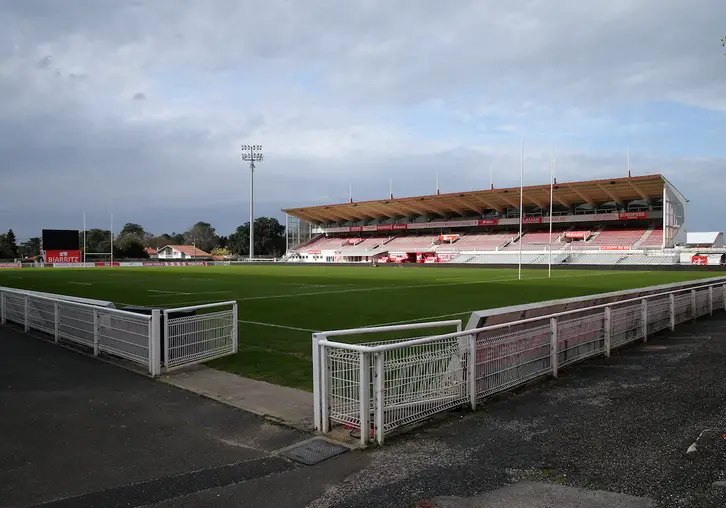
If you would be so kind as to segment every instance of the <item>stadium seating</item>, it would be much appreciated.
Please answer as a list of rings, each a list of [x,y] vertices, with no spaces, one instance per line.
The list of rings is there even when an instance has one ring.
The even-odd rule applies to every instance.
[[[646,234],[647,230],[643,228],[637,229],[622,229],[618,228],[610,229],[606,227],[595,235],[591,240],[582,242],[572,242],[571,247],[574,249],[599,249],[602,247],[631,247],[640,241],[642,237]]]
[[[374,237],[367,237],[362,239],[362,241],[356,244],[350,244],[345,241],[340,247],[341,251],[356,249],[354,250],[372,250],[380,247],[388,238]]]
[[[482,233],[468,234],[461,237],[452,247],[460,251],[494,251],[516,237],[516,233],[512,232],[506,232],[502,233]]]
[[[505,247],[505,250],[519,250],[521,241],[521,250],[545,250],[549,249],[550,237],[549,231],[546,232],[530,232],[524,233],[520,241],[511,243]],[[563,231],[553,231],[552,236],[552,242],[553,250],[558,250],[564,248],[565,246],[557,240],[562,235]]]
[[[433,250],[433,242],[439,238],[438,235],[424,235],[420,236],[401,236],[393,238],[393,239],[385,244],[386,249],[391,252],[415,252],[424,249],[428,249]]]
[[[651,230],[650,234],[646,233],[645,237],[641,241],[636,247],[639,248],[658,248],[658,249],[662,248],[663,238],[663,228]]]
[[[344,239],[337,237],[325,237],[323,236],[299,249],[297,250],[302,253],[313,251],[328,250],[337,249],[343,243]]]

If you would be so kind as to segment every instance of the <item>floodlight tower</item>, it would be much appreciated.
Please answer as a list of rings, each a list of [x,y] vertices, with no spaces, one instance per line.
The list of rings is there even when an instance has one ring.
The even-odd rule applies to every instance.
[[[249,162],[250,166],[250,222],[249,245],[249,259],[252,260],[254,256],[254,170],[256,166],[255,162],[263,162],[262,145],[241,145],[241,158],[243,162]]]

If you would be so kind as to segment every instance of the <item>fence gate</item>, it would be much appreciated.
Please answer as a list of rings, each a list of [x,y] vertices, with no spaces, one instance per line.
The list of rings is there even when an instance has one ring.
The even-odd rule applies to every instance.
[[[226,302],[164,310],[163,323],[164,329],[162,343],[163,354],[162,359],[165,370],[170,371],[182,367],[237,353],[238,347],[238,307],[235,301]]]

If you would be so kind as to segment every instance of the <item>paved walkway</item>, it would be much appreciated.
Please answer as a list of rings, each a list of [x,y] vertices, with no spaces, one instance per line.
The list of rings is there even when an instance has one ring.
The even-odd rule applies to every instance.
[[[309,392],[241,377],[227,372],[198,365],[161,377],[161,380],[172,385],[215,399],[260,416],[303,430],[310,431],[314,430],[313,417],[313,395]]]
[[[619,351],[610,359],[600,358],[562,370],[560,379],[547,381],[487,402],[479,412],[454,414],[415,433],[388,440],[384,448],[350,452],[308,468],[279,457],[277,451],[310,435],[273,424],[246,412],[4,328],[0,334],[0,507],[81,507],[205,508],[235,506],[308,508],[391,507],[481,508],[555,505],[562,508],[636,507],[723,508],[726,504],[726,453],[726,386],[723,382],[726,362],[726,314],[721,314]]]

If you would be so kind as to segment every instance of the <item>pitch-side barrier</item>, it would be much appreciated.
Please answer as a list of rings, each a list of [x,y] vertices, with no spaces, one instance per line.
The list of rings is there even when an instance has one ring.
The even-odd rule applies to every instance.
[[[379,445],[394,431],[426,420],[436,414],[463,406],[475,409],[488,397],[545,376],[557,376],[560,369],[596,356],[610,356],[612,350],[639,340],[646,342],[652,334],[726,309],[726,277],[708,279],[560,301],[489,310],[473,314],[468,328],[461,331],[461,322],[452,321],[329,331],[313,334],[314,416],[316,429],[327,433],[335,423],[359,429],[361,443],[366,446],[374,437]],[[430,336],[357,344],[333,341],[346,336],[431,329],[454,325],[458,331]]]

